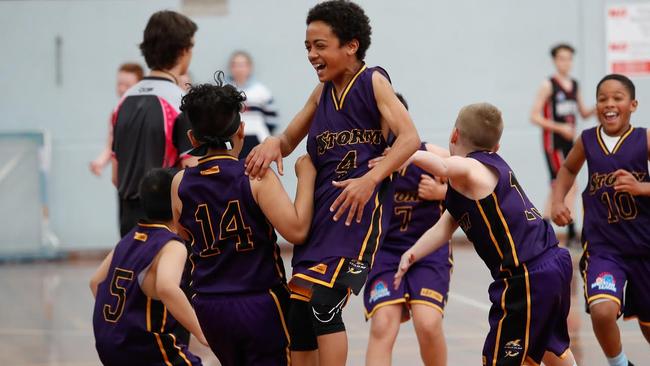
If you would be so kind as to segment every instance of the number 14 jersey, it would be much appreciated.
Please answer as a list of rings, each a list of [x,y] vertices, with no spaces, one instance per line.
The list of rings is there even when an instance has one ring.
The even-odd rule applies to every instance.
[[[185,169],[177,194],[182,202],[182,209],[179,222],[190,235],[191,287],[194,293],[201,295],[249,293],[266,291],[285,282],[284,270],[275,232],[273,227],[253,198],[249,177],[244,174],[243,162],[231,156],[207,156],[199,160],[198,166]]]
[[[613,188],[616,181],[614,174],[619,168],[628,171],[639,181],[648,183],[648,141],[646,129],[630,127],[619,139],[611,152],[602,139],[602,126],[584,130],[581,136],[587,162],[589,178],[587,186],[582,194],[584,210],[583,241],[587,243],[589,250],[628,256],[650,257],[650,196],[633,196],[626,192],[618,192]]]

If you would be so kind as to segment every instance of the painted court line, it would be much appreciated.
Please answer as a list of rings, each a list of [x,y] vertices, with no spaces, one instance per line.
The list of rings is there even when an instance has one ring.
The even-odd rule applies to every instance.
[[[484,311],[489,312],[491,305],[488,303],[476,300],[465,296],[455,292],[449,291],[449,298],[462,303],[476,308]]]

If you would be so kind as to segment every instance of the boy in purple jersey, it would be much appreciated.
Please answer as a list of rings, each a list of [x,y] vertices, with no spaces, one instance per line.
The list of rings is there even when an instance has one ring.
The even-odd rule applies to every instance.
[[[298,187],[294,206],[275,173],[258,180],[250,180],[244,173],[243,161],[237,160],[244,143],[244,123],[239,119],[246,96],[233,86],[223,84],[223,73],[217,72],[216,85],[205,84],[193,86],[182,101],[181,110],[186,113],[192,126],[188,134],[194,148],[191,154],[201,157],[196,167],[187,168],[176,175],[172,185],[172,193],[174,220],[190,244],[192,302],[202,329],[212,350],[223,366],[258,365],[290,365],[289,336],[285,320],[289,295],[275,229],[286,239],[295,244],[303,243],[307,235],[313,212],[313,189],[316,172],[308,157],[300,158],[296,164]]]
[[[595,108],[587,108],[583,102],[578,87],[578,82],[570,76],[575,50],[570,44],[557,44],[551,50],[551,54],[556,71],[550,78],[544,80],[537,93],[531,113],[531,121],[543,129],[543,147],[550,175],[551,189],[555,183],[558,171],[573,145],[573,141],[575,137],[575,127],[578,115],[585,119],[594,114]],[[567,245],[577,242],[577,239],[573,223],[568,226]],[[573,209],[575,202],[575,185],[566,199],[567,205]],[[551,209],[551,194],[549,193],[543,212],[545,218],[549,218]]]
[[[186,296],[179,286],[187,254],[185,247],[180,238],[171,230],[172,218],[170,192],[172,173],[163,169],[154,169],[143,178],[139,192],[146,218],[128,233],[107,256],[91,279],[90,286],[96,299],[94,308],[93,323],[97,352],[103,364],[119,366],[130,365],[188,365],[201,365],[201,359],[188,352],[186,344],[179,343],[172,332],[178,322],[192,333],[203,344],[207,344],[194,312]]]
[[[393,287],[398,288],[406,272],[413,264],[449,241],[454,231],[460,226],[490,270],[494,280],[488,290],[492,306],[489,315],[490,329],[483,348],[483,365],[539,365],[542,361],[547,365],[576,365],[569,347],[567,320],[570,304],[570,285],[572,274],[572,264],[568,251],[559,247],[552,228],[528,199],[508,164],[496,153],[503,128],[501,113],[496,107],[486,103],[468,105],[461,109],[451,134],[449,147],[452,156],[446,159],[422,150],[415,153],[413,162],[432,175],[449,178],[445,202],[446,210],[436,224],[403,254]]]
[[[358,293],[364,284],[376,251],[384,237],[389,215],[383,213],[391,203],[387,178],[402,165],[420,144],[417,132],[406,110],[396,97],[386,72],[379,67],[367,68],[364,62],[365,54],[370,44],[371,27],[363,9],[353,2],[335,0],[320,3],[309,10],[305,43],[309,61],[313,66],[320,81],[305,104],[282,134],[267,139],[251,151],[246,160],[248,173],[251,178],[262,177],[274,160],[282,175],[282,157],[291,153],[306,136],[308,152],[318,172],[314,200],[315,212],[307,245],[294,249],[291,311],[290,322],[295,364],[313,363],[318,359],[322,365],[344,365],[347,357],[347,339],[341,313],[350,291]],[[389,130],[396,136],[393,148],[379,165],[369,172],[368,161],[384,151]]]
[[[616,322],[621,313],[627,317],[637,317],[644,337],[650,342],[650,249],[650,181],[647,162],[650,158],[650,136],[646,129],[630,126],[630,117],[637,107],[634,84],[624,75],[612,74],[604,77],[597,86],[597,114],[600,126],[583,131],[558,174],[557,184],[553,194],[553,219],[559,226],[572,222],[571,213],[562,201],[586,159],[588,165],[589,181],[582,195],[584,211],[583,236],[583,254],[580,265],[584,281],[587,310],[591,316],[594,332],[610,365],[623,366],[630,364],[622,348],[620,333]]]
[[[442,327],[443,308],[445,307],[453,263],[449,246],[445,245],[416,264],[408,274],[399,289],[394,290],[390,287],[401,256],[426,230],[433,226],[443,212],[446,184],[427,173],[415,165],[411,164],[399,170],[393,180],[394,191],[393,198],[393,208],[386,238],[377,254],[364,291],[365,319],[371,319],[370,335],[366,355],[366,366],[391,365],[392,351],[402,321],[407,321],[412,315],[421,355],[425,365],[447,365],[446,345]],[[445,149],[424,142],[420,148],[448,158],[449,152]],[[397,93],[398,98],[408,110],[408,105],[401,95]]]

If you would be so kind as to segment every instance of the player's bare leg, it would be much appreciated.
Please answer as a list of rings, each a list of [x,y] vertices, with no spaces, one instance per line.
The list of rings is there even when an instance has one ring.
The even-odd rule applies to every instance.
[[[313,351],[291,351],[291,364],[294,366],[318,366],[318,349]]]
[[[645,338],[648,343],[650,343],[650,323],[643,323],[639,322],[640,327],[641,331]]]
[[[423,362],[427,366],[443,366],[447,365],[447,349],[442,324],[443,318],[441,312],[429,306],[421,304],[412,304],[413,321],[420,348],[420,352]]]
[[[593,329],[597,339],[605,355],[609,358],[615,357],[621,353],[622,347],[619,328],[616,322],[619,310],[619,306],[616,302],[607,300],[590,306],[590,311]]]
[[[342,366],[346,365],[348,345],[347,333],[344,331],[340,332],[323,335],[317,337],[319,350],[318,354],[319,364],[321,366]]]
[[[376,366],[390,365],[392,358],[392,350],[400,327],[403,308],[403,304],[395,304],[378,308],[371,319],[371,324],[370,335],[366,355],[366,366]]]
[[[570,349],[569,349],[560,357],[551,352],[545,352],[543,357],[543,361],[544,365],[549,366],[572,366],[576,365],[575,359]],[[527,363],[530,365],[537,365],[534,363]]]

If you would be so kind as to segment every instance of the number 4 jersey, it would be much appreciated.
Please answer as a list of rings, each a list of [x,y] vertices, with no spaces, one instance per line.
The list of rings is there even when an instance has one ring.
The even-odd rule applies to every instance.
[[[633,196],[626,192],[618,192],[613,188],[616,181],[614,174],[620,168],[629,172],[639,181],[648,183],[648,141],[646,129],[630,127],[619,139],[617,144],[610,150],[602,139],[602,126],[584,130],[581,136],[587,162],[589,178],[587,186],[582,194],[584,210],[583,239],[591,252],[595,251],[630,256],[650,257],[650,196]]]
[[[201,365],[200,360],[187,351],[187,345],[178,344],[172,332],[177,324],[162,302],[146,296],[139,286],[153,260],[162,248],[172,240],[181,241],[179,237],[163,225],[140,223],[115,246],[112,259],[106,279],[98,285],[93,317],[93,326],[98,354],[103,365]]]
[[[223,155],[205,157],[199,160],[198,166],[185,169],[178,190],[178,195],[183,204],[179,221],[190,236],[190,260],[192,264],[191,282],[190,286],[194,293],[202,295],[248,293],[266,291],[285,282],[284,269],[274,229],[254,199],[251,189],[249,177],[244,174],[243,162],[231,156]]]

